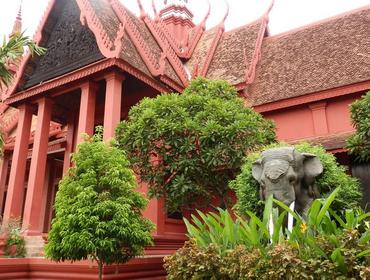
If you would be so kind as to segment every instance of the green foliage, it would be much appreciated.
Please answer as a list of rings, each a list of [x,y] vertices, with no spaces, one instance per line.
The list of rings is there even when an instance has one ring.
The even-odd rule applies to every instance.
[[[192,222],[186,222],[189,234],[190,241],[173,255],[165,259],[165,267],[168,273],[168,279],[231,279],[349,279],[367,279],[370,275],[370,228],[368,220],[370,216],[370,212],[364,213],[357,209],[346,210],[344,214],[339,215],[330,208],[340,190],[336,189],[327,199],[315,200],[309,210],[307,220],[303,220],[300,216],[293,212],[284,204],[269,197],[266,202],[263,213],[263,218],[258,218],[253,212],[248,212],[248,220],[236,216],[234,223],[229,212],[219,209],[219,213],[199,214],[201,221],[193,215]],[[293,215],[295,222],[291,231],[287,230],[283,222],[288,213]],[[273,206],[273,202],[282,208],[280,214]],[[268,230],[271,222],[274,226],[273,231]]]
[[[174,93],[161,95],[153,99],[146,98],[130,110],[128,120],[121,123],[117,128],[116,137],[120,148],[126,150],[136,172],[140,174],[141,179],[149,183],[151,197],[165,197],[167,209],[171,212],[201,201],[208,200],[215,196],[224,197],[228,189],[228,181],[234,178],[239,171],[244,155],[260,146],[274,141],[275,137],[272,122],[263,119],[261,115],[244,106],[243,99],[239,98],[235,89],[224,81],[210,81],[203,78],[198,78],[190,83],[188,87],[182,94]]]
[[[26,255],[25,241],[21,233],[21,224],[19,220],[17,219],[11,219],[6,223],[8,224],[3,224],[1,228],[1,234],[5,236],[4,249],[4,255],[5,257],[16,258],[24,258]]]
[[[302,143],[294,146],[299,151],[314,154],[319,158],[323,165],[324,170],[322,174],[317,178],[316,182],[322,197],[327,197],[335,188],[339,188],[339,192],[335,202],[333,203],[332,207],[334,210],[338,210],[356,207],[362,196],[359,184],[357,180],[347,174],[345,168],[337,163],[334,155],[328,153],[320,146],[316,146],[306,143]],[[235,206],[236,210],[242,215],[248,211],[254,211],[261,214],[261,204],[258,193],[259,185],[252,175],[252,163],[260,157],[260,152],[256,153],[252,153],[247,156],[241,172],[236,179],[230,182],[230,187],[235,190],[238,200]],[[287,146],[287,144],[281,143],[265,147],[263,150],[274,147],[281,146]]]
[[[177,251],[174,255],[164,257],[164,267],[168,273],[167,280],[194,280],[213,279],[215,280],[220,279],[224,279],[223,276],[220,272],[221,262],[221,257],[213,244],[211,244],[205,248],[199,248],[194,241],[187,241],[184,246]]]
[[[47,49],[45,49],[36,45],[34,41],[27,36],[24,36],[24,33],[17,33],[10,37],[8,41],[4,37],[2,45],[0,47],[0,91],[4,86],[8,86],[11,82],[13,77],[13,73],[8,69],[9,64],[18,64],[21,59],[24,52],[24,47],[27,47],[32,54],[43,55]]]
[[[351,116],[352,122],[356,129],[356,133],[350,137],[347,141],[347,147],[349,148],[349,152],[355,156],[356,161],[361,162],[366,162],[370,161],[370,90],[363,98],[354,102],[350,106]]]
[[[142,194],[135,191],[136,184],[134,174],[129,167],[129,163],[122,151],[101,141],[101,135],[97,134],[78,146],[78,151],[73,156],[74,167],[70,169],[68,175],[63,178],[59,185],[59,190],[56,196],[55,208],[56,216],[53,220],[45,251],[48,258],[58,261],[70,260],[74,261],[91,258],[99,263],[100,275],[103,264],[120,263],[125,262],[134,257],[143,253],[143,247],[151,244],[151,232],[154,226],[150,221],[142,217],[141,212],[147,205],[147,201]]]

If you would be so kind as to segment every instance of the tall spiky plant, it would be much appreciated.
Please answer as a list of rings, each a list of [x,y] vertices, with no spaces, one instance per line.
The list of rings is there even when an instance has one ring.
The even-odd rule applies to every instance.
[[[0,90],[2,90],[4,86],[7,87],[12,81],[14,73],[9,68],[10,65],[17,65],[20,61],[23,55],[25,48],[28,48],[31,54],[42,55],[45,53],[46,49],[38,46],[32,39],[24,35],[24,32],[20,33],[16,33],[7,40],[5,36],[4,37],[3,42],[0,47]]]

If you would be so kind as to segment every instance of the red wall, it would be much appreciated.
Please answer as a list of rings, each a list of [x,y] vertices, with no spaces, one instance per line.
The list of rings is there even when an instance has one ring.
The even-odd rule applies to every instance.
[[[311,110],[307,107],[298,107],[296,108],[290,108],[286,109],[263,114],[267,118],[272,119],[275,123],[277,136],[279,140],[285,140],[307,138],[314,134],[314,129],[312,119]]]
[[[359,94],[348,96],[340,97],[324,101],[276,110],[271,112],[266,112],[262,113],[265,117],[275,121],[277,136],[279,140],[295,140],[311,138],[318,136],[331,135],[344,132],[350,132],[354,130],[351,124],[350,116],[349,105],[361,95]]]

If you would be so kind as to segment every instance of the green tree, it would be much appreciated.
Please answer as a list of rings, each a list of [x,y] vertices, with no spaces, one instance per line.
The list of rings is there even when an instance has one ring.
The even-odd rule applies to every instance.
[[[151,232],[154,226],[150,221],[142,217],[141,211],[146,207],[147,201],[142,194],[135,191],[136,184],[135,177],[123,152],[116,148],[101,141],[101,135],[97,134],[78,146],[78,150],[73,157],[74,167],[70,168],[69,173],[60,182],[55,204],[56,217],[52,220],[52,227],[48,236],[48,242],[45,248],[46,256],[54,261],[93,259],[98,263],[99,271],[99,279],[102,279],[103,264],[123,263],[134,257],[143,253],[143,247],[152,244]]]
[[[130,110],[128,120],[121,123],[116,130],[116,136],[119,148],[126,150],[136,172],[140,175],[141,179],[150,185],[149,193],[151,197],[165,197],[167,210],[171,212],[196,203],[207,202],[215,197],[224,198],[223,205],[227,204],[228,181],[234,178],[239,172],[242,160],[246,153],[275,140],[274,126],[272,122],[264,119],[261,115],[244,105],[244,100],[238,97],[235,88],[223,81],[210,81],[203,78],[199,78],[192,81],[182,94],[174,93],[160,95],[152,99],[146,98]]]
[[[323,165],[323,173],[318,177],[316,181],[320,194],[325,198],[336,188],[338,188],[338,194],[332,205],[333,209],[337,211],[345,209],[350,209],[359,205],[362,195],[358,181],[354,178],[348,175],[345,168],[337,163],[335,156],[325,151],[324,147],[312,145],[307,143],[302,143],[294,146],[300,152],[310,153],[315,155],[319,158]],[[270,148],[280,146],[290,146],[284,143],[279,143],[268,146],[258,152],[250,153],[246,158],[241,172],[236,179],[230,182],[230,187],[235,190],[238,200],[235,206],[240,215],[244,215],[248,211],[254,211],[260,213],[263,206],[260,200],[258,192],[259,188],[259,184],[252,176],[252,163],[259,158],[261,151]]]
[[[366,162],[370,161],[370,90],[363,98],[354,102],[350,106],[351,116],[352,122],[356,129],[356,133],[350,137],[347,141],[347,147],[349,148],[349,152],[356,157],[356,161],[361,162]]]

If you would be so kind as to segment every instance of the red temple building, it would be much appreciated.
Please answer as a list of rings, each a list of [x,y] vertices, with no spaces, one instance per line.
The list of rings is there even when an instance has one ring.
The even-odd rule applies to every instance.
[[[149,16],[138,1],[141,11],[139,18],[131,12],[118,0],[51,0],[33,39],[48,50],[42,58],[26,55],[18,67],[13,85],[1,92],[0,114],[5,143],[4,159],[0,163],[0,209],[5,222],[12,217],[21,217],[29,250],[29,259],[0,259],[0,279],[96,279],[97,268],[90,262],[64,263],[55,264],[42,258],[31,258],[39,255],[53,216],[53,204],[59,181],[71,165],[70,158],[81,138],[81,133],[92,134],[96,125],[104,125],[104,140],[112,139],[117,123],[126,118],[130,108],[144,97],[153,97],[162,92],[182,91],[193,77],[202,76],[211,79],[223,79],[234,85],[247,104],[266,117],[275,121],[278,138],[290,143],[304,140],[321,144],[336,156],[341,164],[351,165],[345,147],[345,140],[354,130],[350,121],[348,105],[370,89],[370,5],[366,7],[275,36],[270,36],[268,26],[268,11],[255,21],[228,32],[224,28],[227,12],[218,25],[209,30],[205,28],[209,11],[198,25],[193,22],[193,14],[188,8],[185,0],[166,1],[163,9],[158,12],[153,0],[154,17]],[[162,200],[152,200],[145,213],[157,226],[154,236],[155,246],[147,249],[145,257],[133,260],[124,265],[105,267],[105,279],[165,279],[161,258],[181,246],[185,239],[183,221],[165,216]],[[13,31],[21,30],[21,18],[19,13]],[[145,192],[147,186],[141,185],[141,190]]]

